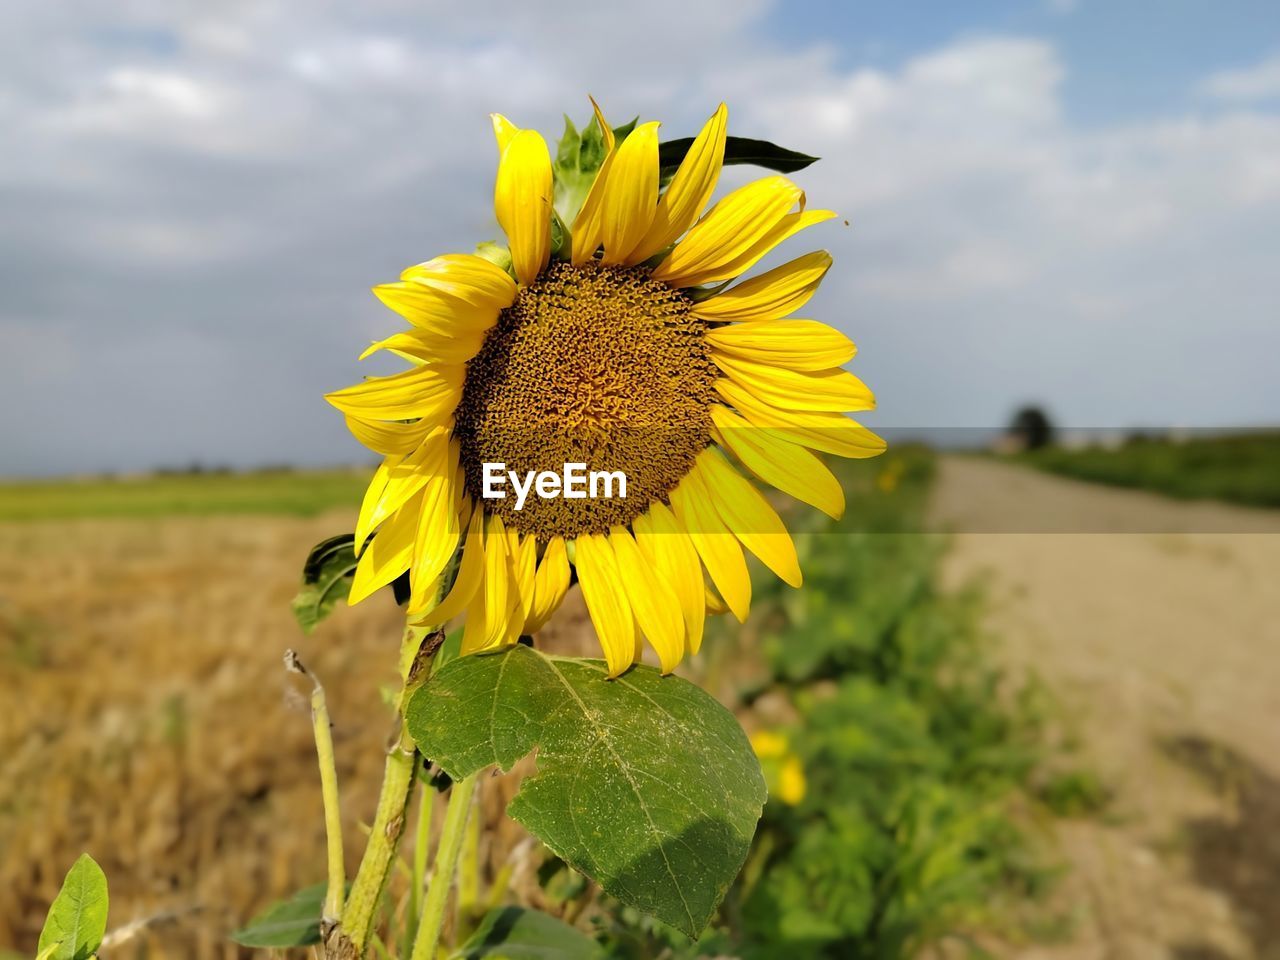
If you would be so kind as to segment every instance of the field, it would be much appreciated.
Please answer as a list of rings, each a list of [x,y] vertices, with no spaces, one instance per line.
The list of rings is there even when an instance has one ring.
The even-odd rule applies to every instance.
[[[275,516],[313,516],[326,510],[358,502],[372,468],[301,472],[285,468],[243,473],[192,471],[130,477],[100,477],[54,481],[0,484],[0,523],[11,521],[157,517],[261,514]]]
[[[1044,470],[1083,480],[1149,490],[1184,499],[1217,499],[1255,506],[1280,506],[1280,432],[1260,432],[1233,436],[1191,439],[1181,442],[1135,438],[1116,449],[1095,448],[1078,450],[1050,447],[1017,455],[1019,461]]]
[[[0,493],[7,515],[25,504],[25,519],[0,526],[4,602],[0,612],[0,760],[6,787],[0,818],[0,946],[30,952],[44,910],[71,859],[86,849],[102,863],[112,883],[113,927],[140,921],[135,942],[148,958],[240,956],[225,936],[266,903],[323,877],[322,827],[313,748],[305,706],[280,665],[284,648],[293,646],[330,689],[345,820],[355,825],[372,811],[390,719],[379,690],[390,682],[401,617],[389,594],[336,615],[309,638],[300,635],[288,610],[307,547],[352,523],[358,474],[284,474],[233,477],[212,475],[11,488]],[[1050,875],[1026,826],[1025,806],[1057,781],[1040,780],[1039,713],[988,661],[979,625],[981,598],[969,589],[943,594],[935,582],[943,541],[918,533],[934,461],[919,450],[861,466],[846,477],[856,509],[838,526],[805,509],[791,512],[809,581],[800,593],[760,577],[752,618],[744,629],[721,622],[686,674],[721,697],[756,737],[774,793],[747,868],[701,947],[764,957],[779,943],[798,955],[900,956],[957,935],[995,940],[1019,930]],[[494,894],[578,918],[618,955],[688,954],[695,948],[679,935],[618,910],[589,889],[548,878],[544,862],[541,882],[515,879]],[[595,654],[581,605],[571,601],[544,635],[553,650]],[[509,823],[479,870],[488,883],[515,859],[541,858]],[[514,786],[507,777],[485,788],[484,810],[493,823]],[[348,863],[360,853],[358,831],[348,830]]]

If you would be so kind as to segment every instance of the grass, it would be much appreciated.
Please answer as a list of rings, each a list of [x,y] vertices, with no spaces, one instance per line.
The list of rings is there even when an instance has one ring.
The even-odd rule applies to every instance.
[[[1040,469],[1074,478],[1118,486],[1143,489],[1183,499],[1216,499],[1253,506],[1280,507],[1280,431],[1188,440],[1184,442],[1136,438],[1117,449],[1095,449],[1073,450],[1049,448],[1016,455],[1014,459]]]
[[[0,483],[0,522],[57,520],[91,518],[145,518],[184,515],[262,514],[310,517],[331,508],[359,503],[371,471],[361,468],[302,471],[283,469],[236,473],[218,471],[163,474],[121,478],[94,478]]]

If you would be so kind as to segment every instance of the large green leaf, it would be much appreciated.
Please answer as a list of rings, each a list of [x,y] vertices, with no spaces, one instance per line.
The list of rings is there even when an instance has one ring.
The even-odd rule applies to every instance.
[[[302,586],[292,602],[292,609],[297,621],[305,633],[311,633],[318,624],[331,613],[336,604],[347,597],[358,561],[354,551],[354,535],[350,533],[327,538],[312,548],[304,564]]]
[[[67,873],[60,891],[51,906],[38,942],[37,955],[55,960],[87,960],[97,952],[105,933],[108,911],[108,893],[106,876],[97,863],[84,853]]]
[[[453,955],[452,960],[479,960],[483,958],[501,958],[505,960],[596,960],[604,954],[599,945],[584,933],[547,914],[514,906],[489,911],[473,934]]]
[[[253,918],[246,927],[231,934],[230,939],[243,946],[261,948],[283,948],[312,945],[321,942],[320,925],[327,885],[320,883],[299,891],[287,900],[275,903]]]
[[[698,686],[642,665],[611,681],[602,661],[552,658],[520,644],[500,654],[462,657],[443,666],[413,697],[406,712],[409,729],[423,752],[457,780],[495,763],[504,771],[537,749],[538,773],[523,783],[507,811],[570,865],[598,882],[611,895],[695,936],[706,926],[744,860],[767,794],[758,763],[736,719]]]
[[[753,165],[783,173],[792,173],[804,169],[819,158],[780,147],[768,141],[741,137],[727,136],[724,159],[726,165]],[[660,173],[664,182],[672,176],[694,142],[694,137],[677,139],[661,143],[659,149]]]

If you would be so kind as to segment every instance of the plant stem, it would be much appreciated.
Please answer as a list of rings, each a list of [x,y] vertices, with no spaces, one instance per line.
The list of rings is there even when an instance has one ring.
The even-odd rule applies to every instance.
[[[336,923],[342,918],[346,880],[338,787],[331,726],[323,687],[317,681],[311,699],[314,733],[320,770],[327,841],[328,865],[328,887],[322,916],[324,920]]]
[[[414,743],[402,726],[401,735],[387,756],[381,793],[367,846],[350,893],[342,927],[345,935],[356,948],[356,956],[363,956],[377,911],[404,828],[407,809],[412,790],[417,759]]]
[[[467,822],[457,878],[457,912],[460,919],[469,922],[479,900],[480,865],[479,856],[481,817],[473,817]]]
[[[293,650],[288,650],[285,656],[286,669],[310,678],[313,684],[310,702],[322,791],[322,797],[327,840],[328,886],[321,919],[330,926],[342,920],[346,882],[339,797],[331,724],[324,688],[317,677],[307,671]]]
[[[462,780],[455,782],[451,790],[433,870],[433,876],[425,898],[422,916],[410,960],[434,960],[440,937],[448,895],[452,886],[478,776],[474,774]]]
[[[432,628],[408,625],[403,636],[399,656],[399,668],[402,684],[396,707],[400,731],[396,743],[388,753],[384,770],[384,778],[368,842],[349,895],[342,932],[353,948],[357,957],[363,957],[405,826],[407,810],[412,794],[419,757],[403,719],[404,709],[410,696],[425,679],[443,634],[433,634]]]
[[[413,853],[411,880],[407,910],[407,921],[404,928],[400,955],[408,958],[422,911],[427,865],[429,856],[430,836],[435,794],[434,788],[429,783],[423,783],[419,791],[419,806]]]

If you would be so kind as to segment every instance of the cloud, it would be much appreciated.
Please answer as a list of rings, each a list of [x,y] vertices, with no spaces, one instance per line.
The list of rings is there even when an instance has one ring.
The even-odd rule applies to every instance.
[[[185,462],[345,461],[362,456],[320,394],[359,375],[358,349],[395,323],[366,292],[407,264],[498,236],[490,209],[494,149],[485,114],[494,109],[555,136],[563,109],[583,119],[589,91],[617,118],[661,117],[668,136],[690,133],[721,99],[729,100],[733,132],[769,138],[825,157],[798,177],[814,202],[847,216],[792,243],[791,256],[818,244],[832,248],[838,264],[811,309],[849,331],[862,347],[857,369],[881,394],[881,425],[997,425],[1019,399],[1042,399],[1064,421],[1089,426],[1168,422],[1223,424],[1266,417],[1278,400],[1268,360],[1280,346],[1270,307],[1279,297],[1268,240],[1280,226],[1280,118],[1259,109],[1186,109],[1160,120],[1084,130],[1064,117],[1061,92],[1071,75],[1052,44],[1033,37],[967,37],[881,70],[848,65],[838,43],[787,49],[774,41],[766,3],[652,1],[644,25],[609,3],[584,7],[571,27],[515,0],[468,8],[316,2],[301,19],[281,4],[237,2],[187,9],[135,0],[111,8],[74,0],[0,13],[1,119],[13,147],[0,155],[0,432],[4,472],[126,468]]]
[[[1280,54],[1246,68],[1219,72],[1207,77],[1201,86],[1201,92],[1208,96],[1228,101],[1247,101],[1270,100],[1280,98]]]

